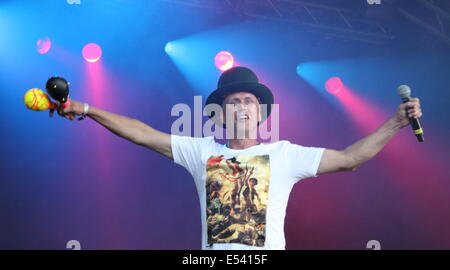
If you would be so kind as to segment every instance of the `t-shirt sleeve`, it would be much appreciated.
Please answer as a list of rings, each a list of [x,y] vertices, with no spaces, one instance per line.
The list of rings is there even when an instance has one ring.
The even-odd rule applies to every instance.
[[[315,147],[307,147],[290,143],[287,152],[287,158],[289,162],[290,171],[291,175],[295,180],[295,182],[305,178],[313,177],[317,177],[317,173],[322,156],[325,148]]]
[[[201,167],[202,169],[202,151],[206,151],[206,148],[210,146],[209,142],[207,138],[192,137],[175,135],[171,134],[171,144],[173,159],[175,163],[180,165],[189,171],[189,173],[195,178],[196,174]]]

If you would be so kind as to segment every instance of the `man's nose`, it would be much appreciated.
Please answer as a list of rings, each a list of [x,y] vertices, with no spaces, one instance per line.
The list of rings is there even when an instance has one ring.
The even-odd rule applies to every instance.
[[[237,109],[237,111],[241,112],[242,111],[247,111],[247,105],[245,104],[238,104]]]

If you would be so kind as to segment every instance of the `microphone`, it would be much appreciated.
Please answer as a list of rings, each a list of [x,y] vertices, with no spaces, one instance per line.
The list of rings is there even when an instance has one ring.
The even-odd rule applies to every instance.
[[[424,141],[423,133],[423,129],[422,129],[420,124],[419,119],[408,117],[409,121],[414,133],[420,143]],[[410,101],[411,90],[409,86],[407,85],[402,85],[397,88],[397,92],[404,104],[405,103],[409,101]],[[405,109],[408,111],[409,107]]]

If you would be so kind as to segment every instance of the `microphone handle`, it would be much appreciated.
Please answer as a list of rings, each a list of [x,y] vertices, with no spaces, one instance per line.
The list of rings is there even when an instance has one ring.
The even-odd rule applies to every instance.
[[[408,117],[410,125],[411,125],[413,132],[418,140],[420,142],[424,142],[423,130],[420,123],[419,119],[411,117]],[[409,101],[411,99],[407,98],[402,98],[403,103],[405,103]],[[407,111],[412,107],[407,107],[406,110]],[[407,114],[408,116],[408,111]]]

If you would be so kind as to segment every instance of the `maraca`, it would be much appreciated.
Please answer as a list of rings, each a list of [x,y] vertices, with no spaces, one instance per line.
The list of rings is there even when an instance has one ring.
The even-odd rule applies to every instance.
[[[37,111],[41,111],[49,109],[55,109],[57,108],[57,104],[51,101],[49,97],[45,94],[45,92],[38,88],[34,88],[27,91],[24,96],[24,100],[25,106],[29,109]]]
[[[48,94],[54,99],[60,102],[63,107],[65,107],[70,105],[70,101],[68,100],[69,90],[69,84],[64,78],[56,76],[52,76],[54,77],[49,78],[46,84],[46,89]]]
[[[40,89],[36,88],[31,89],[25,94],[24,99],[25,104],[29,109],[34,110],[40,111],[50,109],[50,117],[53,113],[53,110],[58,109],[59,114],[58,104],[51,101],[49,97]],[[63,77],[54,76],[49,78],[46,84],[46,89],[49,95],[60,103],[61,107],[66,107],[70,105],[70,100],[68,99],[69,91],[69,84]],[[73,120],[75,113],[69,113],[69,119]],[[84,115],[77,120],[81,120],[85,118],[85,113]]]

